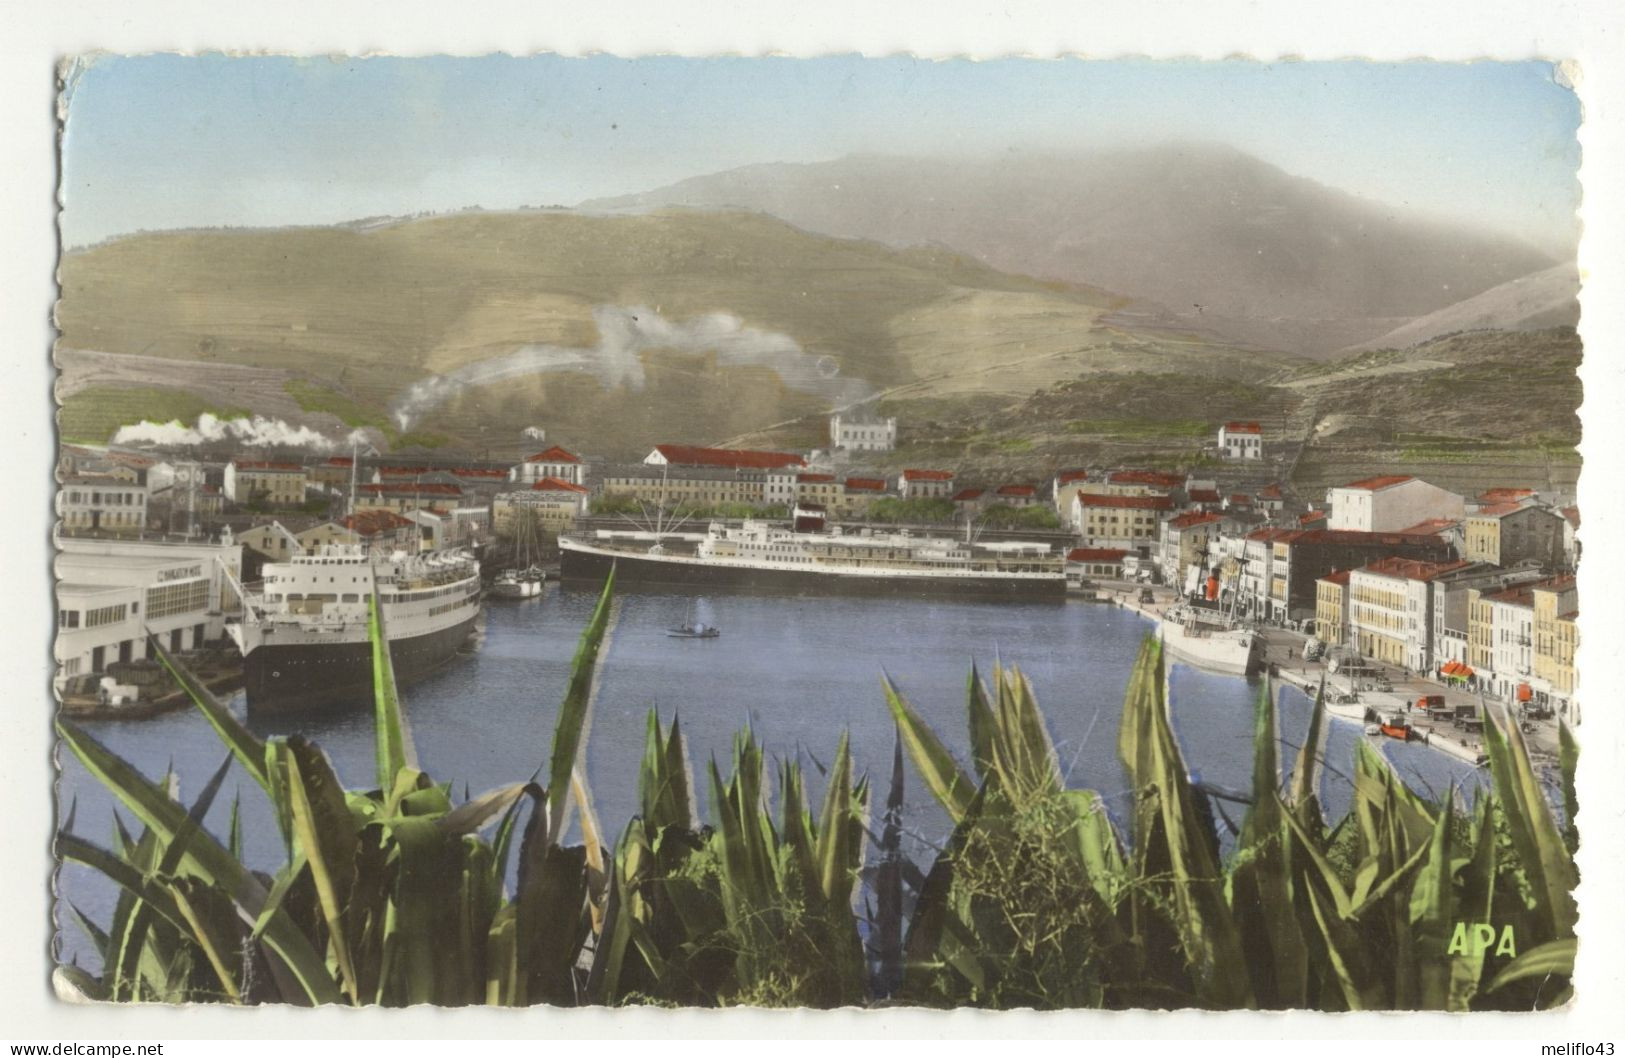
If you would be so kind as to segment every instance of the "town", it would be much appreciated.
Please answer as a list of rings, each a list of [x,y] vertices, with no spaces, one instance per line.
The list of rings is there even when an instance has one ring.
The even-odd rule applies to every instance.
[[[309,456],[63,445],[59,470],[57,693],[66,706],[106,715],[142,715],[154,707],[157,673],[149,636],[223,688],[233,686],[242,665],[224,632],[267,565],[346,543],[380,554],[468,551],[482,556],[487,583],[525,537],[535,540],[535,560],[556,567],[561,536],[648,542],[698,540],[709,525],[766,522],[805,532],[948,534],[1046,555],[1074,601],[1116,602],[1157,618],[1179,605],[1204,606],[1260,633],[1271,670],[1309,686],[1324,673],[1349,702],[1384,690],[1399,709],[1425,702],[1435,719],[1446,699],[1499,701],[1528,719],[1580,720],[1575,695],[1577,512],[1570,498],[1509,486],[1466,497],[1405,474],[1371,476],[1304,497],[1269,472],[1259,423],[1231,421],[1216,426],[1211,464],[1187,472],[1131,467],[1070,467],[1037,480],[976,480],[953,466],[872,469],[898,447],[898,422],[860,409],[830,415],[828,447],[802,453],[659,443],[639,462],[614,462],[576,453],[531,430],[536,450],[515,462],[355,454]],[[1475,728],[1470,704],[1457,711]]]

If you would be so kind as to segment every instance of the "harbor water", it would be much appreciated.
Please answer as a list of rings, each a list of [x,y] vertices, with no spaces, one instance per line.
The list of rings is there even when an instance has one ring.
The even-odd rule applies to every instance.
[[[890,775],[895,734],[880,683],[887,675],[963,760],[967,754],[965,682],[972,663],[987,675],[996,663],[1019,666],[1033,684],[1070,787],[1096,789],[1121,823],[1130,797],[1116,747],[1122,699],[1135,655],[1154,624],[1131,611],[1108,605],[784,596],[738,592],[695,594],[622,590],[601,664],[586,751],[586,772],[596,812],[611,840],[637,808],[636,784],[648,712],[682,719],[704,818],[707,764],[714,758],[726,777],[735,733],[749,726],[773,759],[801,759],[812,797],[822,797],[822,777],[843,732],[849,732],[857,771],[871,776],[873,812],[878,816]],[[455,662],[403,692],[420,766],[459,797],[544,772],[573,653],[596,600],[594,593],[549,583],[541,599],[488,602],[481,633]],[[1253,710],[1259,683],[1174,665],[1170,678],[1173,722],[1191,771],[1207,783],[1242,792],[1251,788]],[[142,721],[93,723],[91,733],[154,779],[172,768],[188,804],[227,754],[212,729],[194,709]],[[361,701],[345,712],[251,724],[263,735],[302,732],[326,750],[347,786],[374,786],[371,702]],[[229,777],[206,823],[223,837],[233,798],[240,793],[247,859],[269,872],[282,862],[281,844],[261,790],[240,771]],[[105,928],[115,900],[110,884],[72,863],[58,877],[58,920],[62,950],[89,967],[97,962],[67,912],[67,901]],[[76,832],[105,845],[113,830],[111,797],[63,749],[59,795],[63,813],[74,803]],[[1481,781],[1473,766],[1424,748],[1385,741],[1379,745],[1409,784],[1427,794]],[[1333,819],[1347,810],[1358,724],[1333,721],[1321,781],[1322,804]],[[909,767],[905,827],[913,856],[924,861],[947,837],[948,821]],[[1280,688],[1279,758],[1290,768],[1307,729],[1312,704],[1300,690]],[[723,630],[717,639],[673,638],[666,631],[691,619]],[[1238,825],[1245,805],[1225,804],[1223,810]]]

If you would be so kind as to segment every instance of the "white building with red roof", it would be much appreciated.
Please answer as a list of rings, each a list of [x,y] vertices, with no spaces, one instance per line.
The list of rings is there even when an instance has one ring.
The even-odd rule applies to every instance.
[[[498,535],[511,535],[515,512],[522,509],[534,512],[540,528],[554,533],[568,531],[588,512],[590,491],[587,487],[559,478],[543,478],[527,488],[502,493],[493,499],[491,507],[491,530]]]
[[[579,456],[559,446],[555,445],[545,450],[529,456],[511,469],[509,476],[510,480],[525,485],[530,485],[547,478],[570,482],[577,485],[585,485],[585,468]]]
[[[1096,577],[1104,579],[1119,580],[1124,578],[1123,566],[1125,558],[1131,553],[1123,549],[1109,548],[1074,548],[1067,553],[1064,566],[1068,587],[1074,589],[1081,588],[1087,578]]]
[[[1441,518],[1460,520],[1465,512],[1465,499],[1461,496],[1408,475],[1385,475],[1365,479],[1329,489],[1327,499],[1330,509],[1328,529],[1368,532],[1398,532],[1430,519]]]
[[[899,477],[898,492],[904,500],[927,498],[949,498],[954,492],[954,475],[951,471],[912,468],[903,470]]]
[[[998,487],[995,491],[992,503],[1013,507],[1027,507],[1033,505],[1036,501],[1036,488],[1030,485],[1018,484],[1007,484]]]
[[[1173,501],[1167,496],[1145,495],[1115,495],[1080,492],[1074,496],[1071,523],[1080,536],[1083,546],[1137,550],[1151,546],[1157,539],[1159,522],[1173,509]]]
[[[653,466],[695,467],[742,470],[746,469],[763,471],[792,466],[806,466],[806,460],[798,454],[768,451],[714,448],[680,444],[659,444],[652,449],[643,462]]]
[[[1231,421],[1222,425],[1218,432],[1218,445],[1220,453],[1223,458],[1235,460],[1259,460],[1263,457],[1261,425],[1257,422],[1247,421]]]

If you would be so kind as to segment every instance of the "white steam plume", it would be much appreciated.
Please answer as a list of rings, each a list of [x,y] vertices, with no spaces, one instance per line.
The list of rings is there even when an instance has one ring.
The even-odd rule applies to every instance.
[[[187,426],[177,421],[162,423],[147,421],[121,427],[111,441],[115,444],[145,444],[179,446],[196,445],[228,441],[252,447],[302,447],[325,451],[357,443],[367,443],[364,431],[356,430],[337,441],[307,426],[293,426],[281,420],[259,416],[223,419],[206,412],[199,416],[195,426]]]
[[[821,394],[836,406],[861,401],[873,392],[871,385],[859,379],[841,379],[834,358],[812,356],[788,335],[744,326],[738,316],[716,312],[677,323],[644,306],[601,305],[593,311],[600,341],[591,348],[528,344],[504,356],[467,365],[413,384],[391,410],[401,429],[407,429],[415,418],[445,402],[464,389],[547,372],[572,369],[590,372],[608,386],[626,385],[640,390],[645,382],[642,354],[658,349],[684,354],[714,352],[722,366],[762,365],[774,369],[791,389]]]

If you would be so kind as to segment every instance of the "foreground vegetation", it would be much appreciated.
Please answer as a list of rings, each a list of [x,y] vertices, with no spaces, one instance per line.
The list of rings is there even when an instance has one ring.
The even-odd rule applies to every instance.
[[[1516,726],[1485,725],[1492,783],[1467,812],[1452,793],[1433,803],[1407,790],[1373,749],[1359,745],[1351,812],[1328,826],[1314,792],[1322,703],[1283,790],[1271,686],[1262,687],[1255,714],[1253,785],[1248,794],[1219,793],[1189,778],[1169,721],[1159,644],[1144,644],[1127,690],[1118,744],[1135,796],[1126,831],[1110,820],[1097,793],[1067,789],[1030,684],[1015,669],[967,679],[968,772],[892,684],[883,689],[899,734],[883,808],[871,826],[872,792],[841,738],[815,814],[798,764],[769,762],[749,729],[738,734],[727,773],[713,760],[704,773],[711,819],[702,823],[681,728],[649,715],[637,813],[608,847],[580,769],[594,671],[612,607],[609,584],[582,636],[547,760],[533,778],[457,801],[416,766],[374,600],[376,786],[346,791],[320,749],[297,736],[260,741],[154,642],[230,752],[189,809],[74,725],[58,721],[62,741],[143,825],[134,837],[121,821],[110,849],[74,834],[72,812],[57,840],[58,856],[96,868],[121,889],[108,926],[77,918],[103,959],[100,975],[62,967],[73,985],[94,999],[371,1004],[628,1004],[837,1006],[885,1002],[996,1007],[1427,1009],[1533,1009],[1565,1002],[1574,955],[1574,742],[1563,731],[1564,820],[1554,819]],[[273,804],[286,859],[272,876],[246,866],[235,805],[224,843],[201,825],[234,759]],[[943,847],[923,870],[903,855],[904,753],[954,824]],[[1455,945],[1462,923],[1512,930],[1517,954]],[[1227,844],[1225,799],[1246,803]]]

